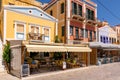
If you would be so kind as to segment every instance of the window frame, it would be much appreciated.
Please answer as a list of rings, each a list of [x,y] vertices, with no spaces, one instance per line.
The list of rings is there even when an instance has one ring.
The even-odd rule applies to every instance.
[[[44,36],[44,41],[46,42],[50,42],[51,40],[51,28],[50,27],[42,27],[42,34],[46,34],[45,33],[44,30],[45,28],[48,29],[49,29],[49,40],[47,41],[45,41],[45,35]]]
[[[88,38],[88,29],[85,29],[85,38]]]
[[[14,36],[15,40],[26,40],[26,23],[22,22],[17,22],[16,20],[14,27],[15,25],[14,32],[15,30],[14,34],[15,38]],[[22,39],[18,39],[17,37],[17,33],[20,33],[18,32],[17,31],[17,24],[23,25],[24,29],[23,35],[24,33],[24,38]]]
[[[73,31],[73,26],[70,26],[70,36],[73,36],[74,30]]]
[[[61,3],[61,14],[63,14],[65,10],[65,4],[63,3]]]
[[[53,16],[53,10],[50,10],[50,15]]]
[[[78,15],[82,16],[82,5],[78,5]]]
[[[76,39],[79,39],[79,28],[77,27],[75,27],[75,35]],[[78,30],[78,34],[77,32]]]
[[[86,8],[86,18],[89,20],[94,20],[95,19],[94,14],[95,16],[95,12],[92,10],[88,8]]]
[[[74,14],[77,15],[77,3],[76,2],[72,2],[72,14]],[[76,6],[75,5],[76,4]],[[76,8],[75,7],[76,7]]]
[[[61,36],[64,36],[65,34],[65,26],[62,26],[61,29]]]

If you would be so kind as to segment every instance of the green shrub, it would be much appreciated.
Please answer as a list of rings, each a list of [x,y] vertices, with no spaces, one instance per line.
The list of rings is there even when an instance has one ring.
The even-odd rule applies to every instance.
[[[10,48],[10,44],[6,44],[4,48],[3,55],[3,60],[7,62],[8,63],[10,63],[10,54],[11,52]]]

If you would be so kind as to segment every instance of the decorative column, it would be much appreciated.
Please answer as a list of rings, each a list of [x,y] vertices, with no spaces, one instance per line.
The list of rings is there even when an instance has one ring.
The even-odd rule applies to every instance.
[[[70,7],[71,3],[71,1],[70,0],[66,0],[66,34],[67,32],[66,38],[67,42],[66,40],[67,44],[69,41],[68,41],[70,38],[70,14],[71,10],[70,12],[71,5]]]
[[[56,33],[55,34],[57,37],[58,33],[58,20],[56,20],[56,24],[55,22],[56,26],[55,27]]]
[[[84,20],[83,23],[83,30],[84,34],[83,37],[85,40],[85,34],[86,24],[86,20]],[[84,15],[83,15],[85,19],[86,17],[86,9],[85,2],[84,2],[83,7],[83,11]]]

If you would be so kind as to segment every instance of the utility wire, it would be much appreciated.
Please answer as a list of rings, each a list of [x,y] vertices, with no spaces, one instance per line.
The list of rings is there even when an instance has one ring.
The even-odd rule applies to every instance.
[[[102,7],[103,5],[103,9],[104,8],[115,18],[119,20],[120,20],[120,18],[117,16],[104,5],[98,0],[96,0]]]

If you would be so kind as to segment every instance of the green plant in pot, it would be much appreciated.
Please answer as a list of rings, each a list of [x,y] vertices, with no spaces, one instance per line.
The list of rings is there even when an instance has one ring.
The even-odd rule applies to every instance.
[[[55,36],[55,43],[61,43],[61,41],[58,36]]]
[[[3,57],[4,63],[8,73],[9,73],[9,69],[10,61],[10,56],[11,52],[10,48],[10,44],[6,44],[4,48],[3,55]]]

